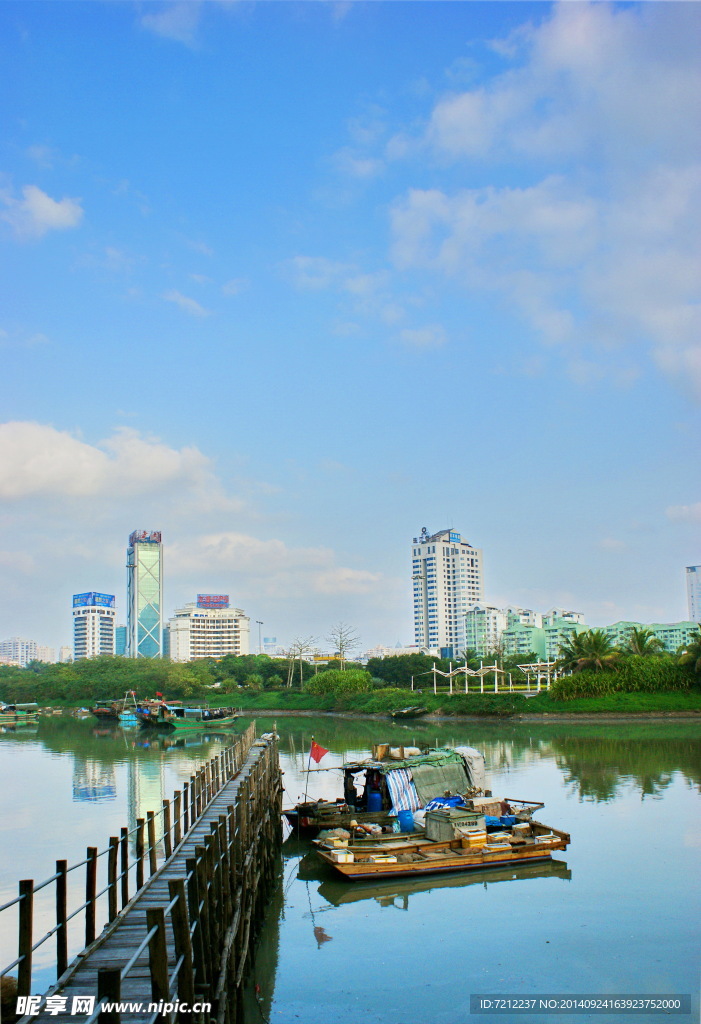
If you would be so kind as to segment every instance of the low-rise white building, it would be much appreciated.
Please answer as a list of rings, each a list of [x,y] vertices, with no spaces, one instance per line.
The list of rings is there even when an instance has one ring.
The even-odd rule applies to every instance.
[[[398,656],[403,656],[413,654],[424,654],[429,653],[429,649],[419,647],[414,645],[408,646],[399,645],[392,647],[382,645],[378,645],[373,648],[365,652],[362,656],[362,661],[378,658],[384,658]]]
[[[198,599],[177,610],[169,620],[169,657],[176,662],[187,662],[204,658],[218,659],[228,655],[240,656],[250,654],[250,619],[242,609],[230,607],[228,595],[198,595]]]

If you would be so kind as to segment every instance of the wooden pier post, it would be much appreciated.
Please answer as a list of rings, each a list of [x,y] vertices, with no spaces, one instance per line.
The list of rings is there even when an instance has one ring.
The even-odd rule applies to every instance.
[[[128,828],[122,826],[120,836],[120,871],[121,893],[121,908],[123,909],[129,901],[129,862],[128,839]]]
[[[145,823],[143,818],[137,818],[136,843],[136,887],[139,891],[144,885],[144,825]]]
[[[57,929],[56,933],[57,977],[59,977],[66,971],[68,964],[67,908],[67,860],[57,860],[56,865],[56,921]]]
[[[180,844],[182,837],[181,804],[181,791],[177,789],[174,793],[173,804],[174,802],[174,843],[176,847]]]
[[[118,912],[117,905],[117,863],[119,842],[118,838],[113,836],[109,839],[108,862],[108,919],[111,923],[116,917]]]
[[[186,858],[187,882],[188,910],[189,917],[194,923],[194,929],[192,937],[195,978],[199,989],[203,989],[207,982],[208,972],[202,919],[200,911],[200,900],[197,866],[196,858]]]
[[[87,851],[86,864],[86,882],[85,901],[86,905],[85,924],[85,945],[89,946],[95,939],[96,929],[96,909],[95,905],[97,886],[97,847],[88,847]]]
[[[149,871],[152,876],[157,870],[156,832],[155,829],[155,811],[147,811],[147,835],[148,843]]]
[[[119,968],[99,968],[97,979],[97,997],[98,1003],[102,1000],[112,1004],[120,1001],[121,989],[121,972]],[[113,1009],[107,1011],[101,1010],[98,1017],[98,1024],[120,1024],[120,1014]]]
[[[17,992],[19,996],[31,995],[32,967],[33,908],[34,884],[33,880],[26,879],[19,882],[19,920],[18,955],[21,959],[18,968],[18,985]]]
[[[177,898],[172,911],[172,922],[176,959],[182,958],[182,965],[178,974],[178,1000],[191,1006],[195,998],[193,963],[193,953],[188,915],[187,898],[184,879],[170,880],[168,884],[170,900]]]
[[[166,858],[170,857],[172,853],[171,826],[171,817],[170,800],[164,799],[162,803],[163,811],[164,846],[164,850]]]
[[[164,911],[163,907],[155,907],[146,909],[146,922],[148,932],[156,928],[155,934],[149,939],[149,963],[151,979],[151,996],[153,1002],[169,1002],[169,984]],[[166,1015],[165,1019],[169,1019],[170,1015]]]

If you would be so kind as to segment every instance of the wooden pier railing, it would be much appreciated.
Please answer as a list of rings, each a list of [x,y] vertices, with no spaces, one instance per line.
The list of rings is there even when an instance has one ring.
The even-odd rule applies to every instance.
[[[235,1024],[243,978],[250,960],[253,933],[274,880],[274,860],[280,844],[281,784],[275,736],[256,743],[253,725],[229,747],[208,762],[157,812],[150,812],[130,831],[124,827],[103,852],[89,847],[86,860],[70,867],[58,860],[56,874],[39,884],[22,879],[18,896],[0,909],[19,906],[18,958],[0,972],[3,977],[17,967],[17,995],[23,998],[31,994],[33,952],[55,935],[58,983],[32,1007],[34,1021],[43,1015],[47,999],[59,993],[87,996],[86,973],[93,950],[110,948],[110,967],[97,967],[96,1009],[86,1024],[102,1016],[101,1024],[109,1024],[102,1009],[104,1000],[135,999],[133,968],[147,959],[150,983],[144,993],[142,980],[135,987],[152,1004],[186,1003],[191,1007],[196,998],[211,1008],[198,1019],[214,1018],[222,1024]],[[33,894],[53,883],[56,891],[56,925],[45,936],[33,942]],[[83,913],[86,949],[68,967],[68,924]],[[73,913],[67,913],[68,874],[85,867],[85,899]],[[146,905],[145,935],[136,945],[131,926],[129,943],[119,939],[120,926],[143,915],[142,896]],[[106,894],[108,925],[96,939],[96,904]],[[106,856],[106,886],[97,891],[98,860]],[[146,1016],[129,1014],[130,1019],[151,1020],[168,1015],[160,1011]],[[136,893],[129,898],[129,872],[136,873]],[[156,817],[162,816],[162,835],[156,839]],[[158,868],[158,845],[166,858]],[[114,1011],[108,1021],[117,1024]],[[130,857],[130,838],[135,852]]]

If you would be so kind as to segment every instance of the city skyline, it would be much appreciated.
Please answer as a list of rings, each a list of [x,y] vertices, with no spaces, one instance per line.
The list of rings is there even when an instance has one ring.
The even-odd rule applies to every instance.
[[[701,77],[695,40],[701,21],[698,4],[636,3],[112,4],[8,1],[0,6],[0,55],[6,68],[0,148],[0,248],[4,257],[0,346],[4,382],[0,434],[0,631],[58,647],[70,637],[70,595],[93,590],[124,593],[124,539],[134,524],[156,524],[168,541],[166,612],[185,605],[197,591],[224,592],[283,642],[347,620],[359,631],[365,648],[412,639],[412,584],[406,544],[419,528],[457,530],[484,553],[484,599],[493,606],[580,609],[588,623],[681,621],[687,616],[684,568],[700,561],[698,296],[701,184],[698,132]]]

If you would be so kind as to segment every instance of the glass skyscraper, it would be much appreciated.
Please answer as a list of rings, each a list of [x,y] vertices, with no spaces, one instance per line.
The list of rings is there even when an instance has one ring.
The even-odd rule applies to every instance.
[[[163,621],[162,613],[163,603],[163,571],[161,531],[135,531],[130,535],[127,554],[127,656],[135,658],[144,657],[161,657],[163,653],[162,643]]]

